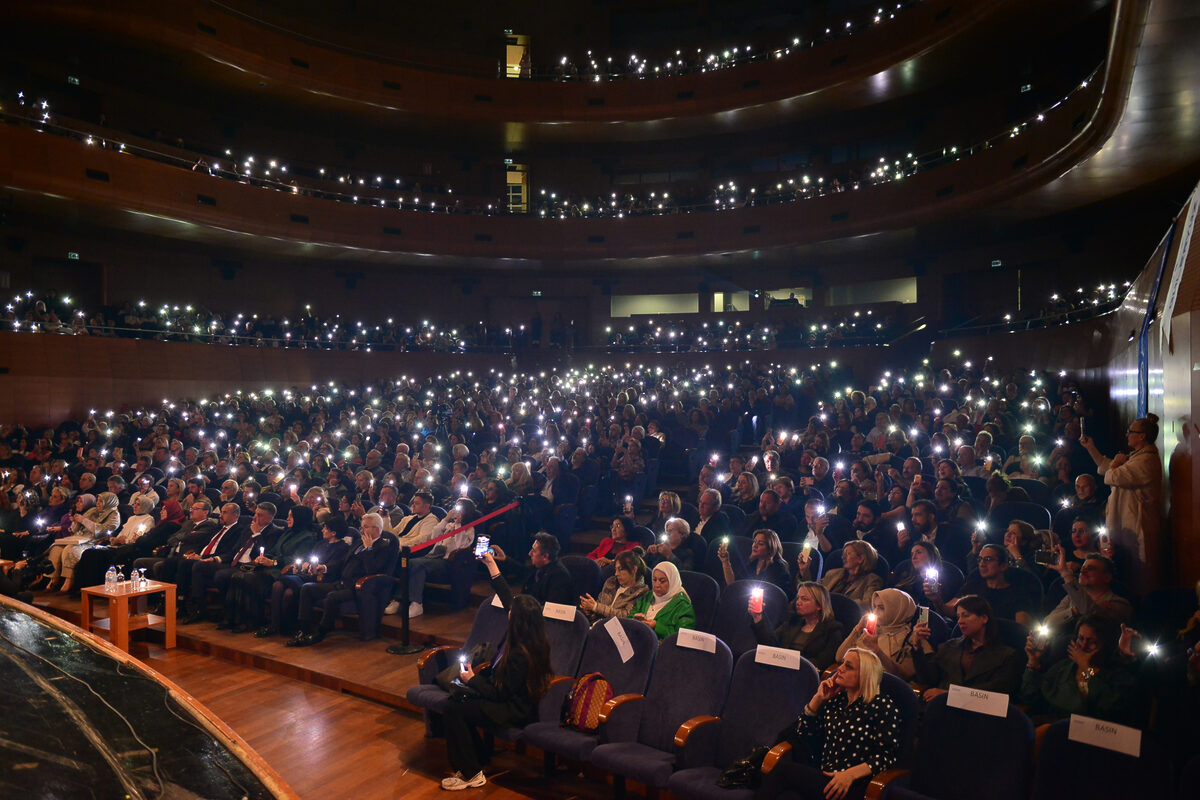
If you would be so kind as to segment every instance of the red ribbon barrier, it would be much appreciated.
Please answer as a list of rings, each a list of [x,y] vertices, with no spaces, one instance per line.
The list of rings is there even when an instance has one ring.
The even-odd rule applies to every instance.
[[[514,508],[518,507],[519,503],[515,501],[466,525],[463,525],[436,538],[421,543],[411,548],[409,552],[413,553],[428,548],[466,529],[474,527],[490,519],[506,512]]]

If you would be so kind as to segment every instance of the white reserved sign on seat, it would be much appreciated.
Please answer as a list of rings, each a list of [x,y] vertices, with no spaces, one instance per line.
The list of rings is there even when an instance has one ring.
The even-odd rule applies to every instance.
[[[1126,754],[1136,758],[1140,757],[1141,730],[1106,721],[1075,714],[1071,714],[1068,737],[1072,741],[1083,743]]]
[[[951,684],[948,691],[947,705],[954,708],[1000,717],[1007,717],[1009,702],[1009,695],[1004,693],[983,691],[958,685]]]
[[[548,602],[544,604],[543,611],[544,617],[570,622],[575,619],[576,606],[570,605]]]
[[[756,663],[766,664],[792,670],[799,670],[801,663],[801,655],[799,651],[784,648],[762,645],[757,646],[755,659]]]
[[[715,635],[694,630],[681,628],[677,634],[677,642],[678,646],[705,651],[711,653],[715,653],[716,649],[716,639]]]
[[[619,619],[615,617],[611,617],[604,623],[604,627],[612,639],[620,657],[623,663],[627,663],[634,655],[634,651],[630,641]]]

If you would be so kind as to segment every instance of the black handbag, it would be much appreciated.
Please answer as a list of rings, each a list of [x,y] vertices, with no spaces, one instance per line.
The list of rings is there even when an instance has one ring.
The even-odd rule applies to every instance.
[[[760,746],[753,749],[747,757],[735,762],[723,771],[717,782],[718,787],[728,789],[758,789],[762,780],[761,766],[770,748],[766,746]]]

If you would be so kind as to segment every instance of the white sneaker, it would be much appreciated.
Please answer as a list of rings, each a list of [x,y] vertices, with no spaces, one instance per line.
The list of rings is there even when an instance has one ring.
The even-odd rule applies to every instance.
[[[410,619],[423,615],[423,605],[416,602],[411,602],[409,608],[408,615]]]
[[[479,771],[476,775],[469,779],[464,779],[456,775],[442,781],[442,788],[451,791],[458,791],[470,788],[476,788],[484,786],[487,782],[483,772]]]
[[[443,788],[449,788],[450,784],[454,782],[462,780],[462,774],[460,771],[456,771],[453,775],[449,777],[442,780],[441,784]]]
[[[399,600],[393,600],[387,604],[384,610],[384,615],[394,615],[398,613],[400,606]]]

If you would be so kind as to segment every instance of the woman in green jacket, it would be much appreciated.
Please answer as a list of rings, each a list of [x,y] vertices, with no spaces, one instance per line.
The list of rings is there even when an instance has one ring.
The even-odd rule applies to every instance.
[[[695,624],[695,613],[689,597],[682,587],[680,575],[677,567],[672,562],[662,562],[654,567],[651,579],[651,591],[638,598],[632,609],[631,616],[652,627],[661,642],[681,628],[692,628]]]

